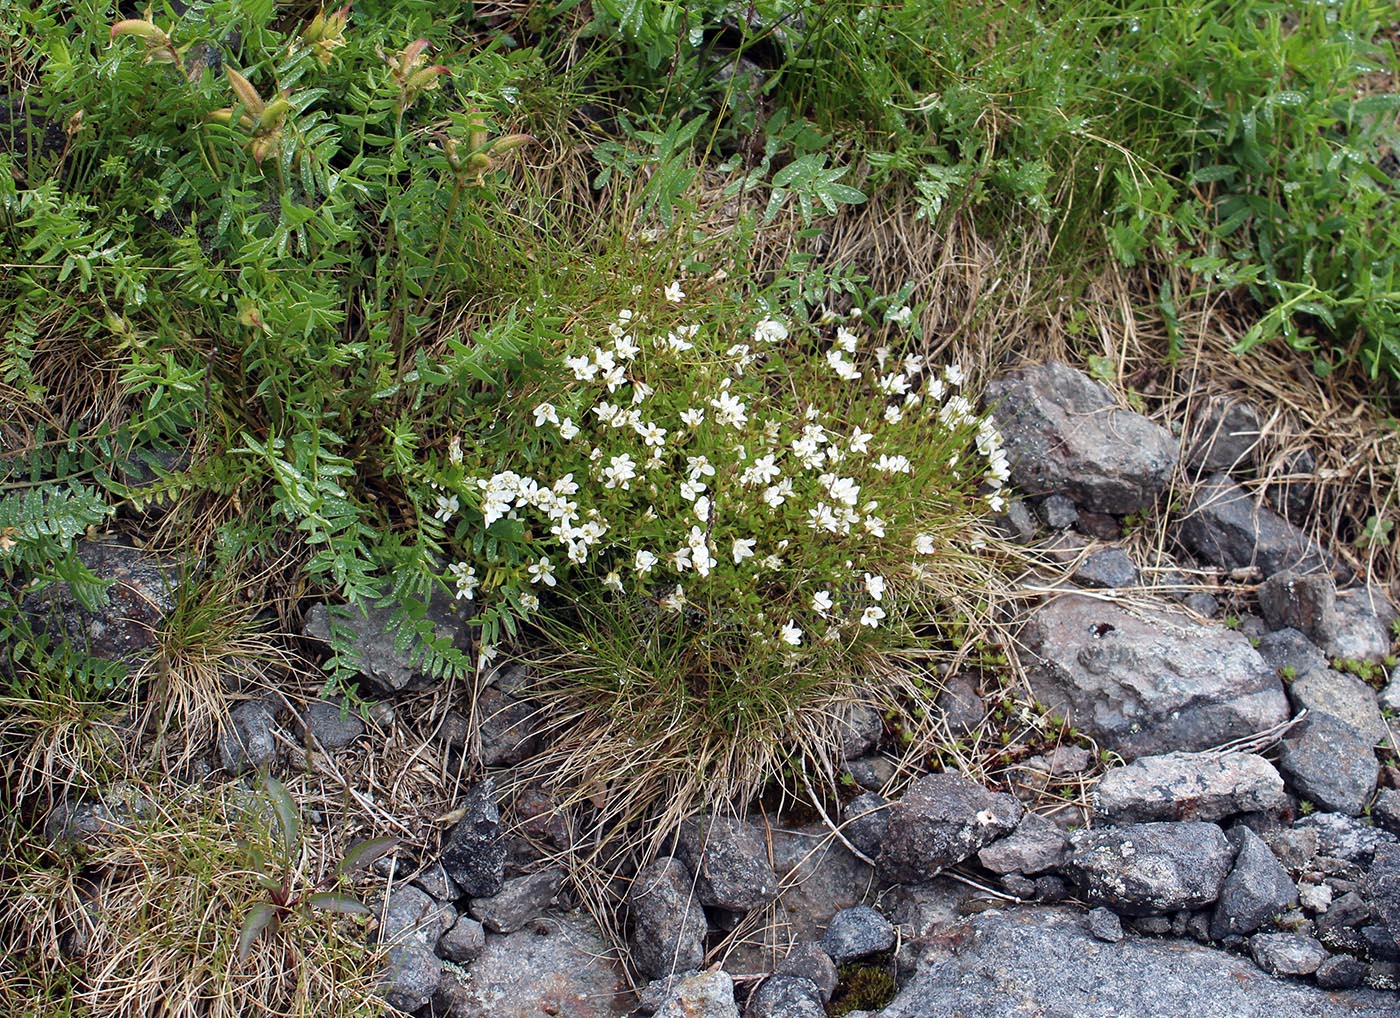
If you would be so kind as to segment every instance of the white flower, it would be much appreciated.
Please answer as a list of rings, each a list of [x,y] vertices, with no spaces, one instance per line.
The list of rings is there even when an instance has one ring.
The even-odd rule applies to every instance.
[[[908,327],[912,320],[912,309],[907,305],[900,307],[897,311],[886,313],[886,320],[895,324],[901,327]]]
[[[629,333],[623,333],[615,338],[613,346],[613,353],[620,361],[631,361],[640,352],[640,348]]]
[[[853,478],[847,477],[838,477],[829,474],[823,475],[822,480],[826,483],[828,492],[832,498],[849,506],[854,506],[859,499],[860,486],[855,484]]]
[[[564,475],[553,483],[552,487],[553,493],[559,496],[565,496],[573,494],[578,491],[578,484],[574,481],[572,471]]]
[[[703,532],[697,527],[692,527],[689,539],[690,549],[693,565],[697,573],[702,577],[708,576],[711,569],[717,562],[710,551]]]
[[[884,521],[880,518],[872,515],[866,515],[863,520],[863,524],[866,530],[874,537],[884,537],[886,533]]]
[[[845,327],[838,327],[835,344],[839,349],[849,354],[854,354],[856,350],[858,342],[858,337],[851,331]]]
[[[900,407],[892,405],[886,407],[883,416],[888,423],[895,424],[899,423],[903,417],[903,413]]]
[[[653,394],[654,388],[641,381],[637,381],[633,383],[632,402],[634,406],[641,404]]]
[[[672,567],[678,572],[683,572],[691,567],[691,549],[688,547],[683,547],[671,553],[670,558]]]
[[[947,392],[947,386],[941,377],[934,376],[930,376],[926,386],[926,391],[929,398],[936,402],[940,401]]]
[[[687,456],[687,473],[690,481],[698,481],[703,476],[715,476],[715,469],[706,456]]]
[[[450,464],[460,466],[463,461],[460,436],[454,435],[449,442],[447,453],[447,459]]]
[[[738,396],[724,391],[715,399],[710,399],[709,404],[718,411],[718,419],[720,423],[737,429],[742,427],[747,421],[747,409],[744,403]]]
[[[771,486],[765,489],[763,495],[763,501],[771,508],[779,508],[792,493],[793,489],[791,479],[785,478],[776,485]]]
[[[803,631],[796,625],[794,620],[790,619],[781,629],[779,633],[779,637],[783,642],[793,646],[801,645]]]
[[[521,606],[525,611],[532,612],[537,611],[540,606],[540,600],[536,595],[528,593],[522,593],[519,598]]]
[[[624,589],[622,580],[619,571],[616,569],[609,571],[602,582],[604,587],[618,593],[622,593]]]
[[[1003,496],[999,493],[993,493],[987,496],[987,505],[992,512],[1001,513],[1005,508],[1006,503]]]
[[[669,303],[680,303],[686,296],[681,287],[679,281],[674,281],[666,286],[663,291],[664,297]]]
[[[675,612],[680,612],[686,603],[686,597],[682,586],[677,585],[674,591],[661,599],[661,603],[662,607]]]
[[[833,598],[831,592],[823,589],[814,595],[812,601],[812,609],[819,614],[824,615],[831,610],[833,603]]]
[[[709,497],[701,495],[693,504],[693,509],[697,518],[703,523],[707,523],[710,517],[711,503]]]
[[[534,425],[537,429],[547,422],[558,425],[559,421],[556,409],[550,402],[544,402],[534,408]]]
[[[915,376],[921,372],[924,365],[924,358],[918,355],[907,355],[903,362],[903,367],[905,374],[911,377]]]
[[[883,371],[885,367],[886,363],[890,356],[890,351],[888,346],[880,346],[874,351],[879,369]]]
[[[748,487],[757,484],[767,484],[780,476],[781,472],[776,466],[774,455],[766,455],[758,459],[741,474],[740,482]]]
[[[934,538],[931,534],[924,533],[920,533],[915,535],[914,544],[914,550],[917,554],[928,555],[936,554]]]
[[[765,319],[755,326],[753,337],[755,341],[770,343],[780,342],[788,337],[787,327],[781,322],[771,319]]]
[[[886,617],[886,613],[879,606],[869,606],[863,612],[859,620],[859,624],[869,627],[873,629],[878,627],[881,620]]]
[[[877,383],[877,387],[883,392],[890,395],[904,395],[908,390],[908,379],[903,373],[890,373],[881,377]]]
[[[760,561],[761,568],[771,571],[775,571],[782,567],[782,559],[776,554],[770,554]]]
[[[579,429],[570,418],[566,417],[559,422],[558,429],[560,437],[566,441],[571,440],[579,434]]]
[[[605,401],[592,408],[592,412],[599,417],[600,421],[617,427],[618,418],[625,413],[621,408]]]
[[[705,412],[702,408],[690,408],[685,410],[681,411],[680,416],[682,423],[691,428],[696,428],[704,422]]]
[[[864,432],[858,424],[854,430],[849,443],[849,452],[858,455],[864,455],[867,451],[870,440],[874,437],[873,433]]]
[[[854,363],[846,359],[840,350],[832,349],[826,353],[826,361],[840,379],[847,381],[854,381],[860,379],[861,371]]]
[[[604,469],[605,487],[609,489],[618,488],[625,490],[630,490],[630,481],[637,476],[635,461],[626,453],[611,457],[609,466]]]
[[[455,494],[446,496],[439,494],[436,499],[436,508],[433,514],[436,519],[444,523],[449,522],[452,517],[459,509],[459,500]]]
[[[876,469],[886,473],[912,473],[911,464],[907,457],[900,455],[891,457],[881,453],[876,465]]]
[[[634,428],[647,446],[659,447],[664,446],[667,430],[659,427],[654,423],[649,422],[645,423],[638,422],[634,424]]]
[[[449,570],[455,581],[456,590],[455,597],[459,599],[473,600],[474,592],[479,585],[475,570],[472,566],[464,562],[458,562],[449,566]]]
[[[951,386],[960,386],[964,380],[964,375],[960,365],[955,362],[946,366],[943,373],[944,380]]]
[[[542,556],[537,562],[528,567],[528,571],[531,578],[530,583],[538,583],[542,582],[547,586],[551,587],[556,586],[557,582],[553,573],[551,564],[548,556]]]
[[[644,574],[649,573],[658,560],[657,555],[645,550],[638,550],[634,557],[634,569],[639,574]]]
[[[874,575],[867,572],[864,575],[864,581],[867,591],[871,597],[878,601],[882,600],[885,592],[885,581],[883,577],[878,575]]]
[[[626,382],[625,372],[623,366],[619,364],[610,368],[603,372],[601,378],[606,384],[610,393],[614,392]]]
[[[588,381],[597,376],[598,368],[585,356],[565,358],[565,364],[573,371],[576,381]]]
[[[683,498],[688,501],[694,502],[707,487],[703,482],[693,481],[686,480],[682,482],[680,486],[680,492]]]
[[[736,539],[733,541],[732,552],[733,559],[736,564],[742,563],[743,560],[754,555],[753,550],[757,543],[757,539],[748,538],[744,539]]]
[[[491,661],[493,661],[498,655],[498,649],[493,645],[487,644],[483,644],[479,652],[476,664],[478,671],[484,671]]]
[[[692,349],[693,344],[673,330],[667,336],[663,342],[665,346],[674,352],[682,352]]]
[[[809,528],[816,530],[825,530],[832,533],[837,533],[839,525],[838,519],[830,506],[823,502],[819,502],[816,506],[809,510]]]

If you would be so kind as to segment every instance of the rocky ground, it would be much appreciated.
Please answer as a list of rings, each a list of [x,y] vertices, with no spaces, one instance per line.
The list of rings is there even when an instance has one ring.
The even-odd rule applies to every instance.
[[[1400,792],[1392,711],[1400,707],[1400,675],[1389,674],[1396,613],[1387,595],[1310,537],[1307,474],[1287,486],[1253,484],[1259,410],[1239,402],[1204,401],[1175,433],[1120,405],[1106,388],[1067,366],[1051,363],[1007,372],[985,394],[1005,435],[1019,494],[1002,526],[1040,564],[1023,575],[1015,654],[1034,697],[1076,727],[1078,739],[1018,760],[1022,781],[1000,771],[994,787],[952,770],[909,774],[880,715],[852,708],[840,754],[853,785],[839,813],[695,817],[670,836],[660,857],[615,879],[625,953],[584,908],[560,860],[575,834],[546,793],[511,780],[537,742],[527,669],[501,666],[472,706],[440,711],[439,691],[370,619],[358,620],[363,688],[373,701],[368,721],[328,701],[295,706],[284,696],[251,696],[234,708],[206,768],[211,780],[320,759],[363,774],[379,753],[398,752],[405,774],[429,761],[480,760],[488,777],[455,783],[440,815],[409,820],[406,847],[378,863],[378,935],[388,947],[384,995],[394,1007],[427,1015],[717,1016],[947,1016],[1400,1015]],[[114,608],[97,620],[68,605],[70,621],[115,655],[130,653],[171,604],[159,565],[139,549],[106,543],[83,552],[97,572],[120,580]],[[98,790],[60,803],[47,826],[53,838],[100,837],[102,818],[121,808]],[[977,730],[992,703],[984,682],[960,678],[942,701],[950,730]],[[1163,505],[1173,486],[1184,494],[1153,543],[1134,538],[1133,522]],[[402,724],[425,700],[434,704],[432,729],[404,754]],[[324,609],[304,620],[311,645],[329,635]],[[1078,809],[1043,793],[1051,786],[1079,788]],[[449,604],[436,609],[443,632],[462,632]],[[374,798],[359,790],[347,816]]]

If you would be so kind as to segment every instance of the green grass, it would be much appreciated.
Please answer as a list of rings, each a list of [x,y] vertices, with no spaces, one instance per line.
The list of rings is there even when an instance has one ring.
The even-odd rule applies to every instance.
[[[554,663],[555,776],[589,774],[611,790],[575,790],[621,820],[752,793],[770,779],[837,775],[826,744],[841,703],[874,696],[912,743],[934,686],[929,659],[975,642],[999,566],[977,540],[995,448],[970,409],[940,423],[928,381],[960,359],[974,397],[987,372],[1053,333],[1097,375],[1126,389],[1127,330],[1162,337],[1142,357],[1176,366],[1204,357],[1203,330],[1225,330],[1243,364],[1287,362],[1388,409],[1400,374],[1395,157],[1395,12],[1382,2],[1260,3],[758,3],[741,23],[730,5],[618,1],[496,4],[488,23],[443,0],[359,2],[344,25],[311,4],[214,0],[113,28],[106,4],[0,1],[0,614],[10,738],[24,760],[50,747],[52,789],[125,767],[92,738],[98,704],[155,706],[155,729],[212,730],[223,700],[218,669],[266,636],[259,608],[292,627],[309,600],[393,607],[393,627],[429,673],[471,679],[478,661],[435,634],[424,607],[434,593],[473,598],[478,651],[528,635]],[[22,592],[61,580],[90,605],[104,592],[72,552],[77,539],[104,526],[199,560],[152,656],[126,669],[54,643],[17,609]],[[577,562],[537,496],[492,513],[480,483],[509,472],[549,485],[572,473],[581,527],[592,509],[609,525]],[[767,507],[744,472],[818,423],[833,436],[840,462],[790,473],[798,487],[785,505]],[[810,530],[806,516],[846,479],[862,488],[853,531]],[[603,472],[615,456],[650,457],[646,426],[667,429],[667,450],[649,477],[623,488]],[[879,384],[911,357],[925,403],[889,420]],[[613,383],[580,377],[568,359],[619,349],[617,332],[638,342]],[[714,428],[723,378],[748,415],[731,429]],[[353,685],[352,649],[338,641],[326,681]],[[666,563],[697,532],[714,565]],[[592,410],[606,400],[642,416],[611,429]],[[1393,513],[1378,504],[1367,532],[1383,545]],[[682,412],[708,411],[712,427],[688,433]],[[909,458],[909,473],[874,466],[878,453]],[[855,451],[857,426],[877,435],[868,458]],[[769,345],[754,334],[767,319],[787,332]],[[717,473],[689,476],[699,454]],[[878,601],[864,574],[887,581]]]

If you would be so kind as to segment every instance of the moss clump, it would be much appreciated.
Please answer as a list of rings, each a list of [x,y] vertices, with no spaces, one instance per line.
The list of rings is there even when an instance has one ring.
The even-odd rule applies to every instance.
[[[852,1012],[861,1010],[878,1011],[888,1005],[896,996],[897,986],[887,958],[868,962],[847,964],[840,967],[838,983],[827,1012],[834,1018],[840,1018]]]

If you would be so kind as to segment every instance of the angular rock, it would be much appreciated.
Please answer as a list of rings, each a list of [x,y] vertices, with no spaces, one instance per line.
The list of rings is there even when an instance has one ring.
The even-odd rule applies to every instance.
[[[486,944],[485,930],[481,923],[467,916],[459,916],[457,921],[438,941],[438,952],[443,958],[458,963],[469,962],[481,954]]]
[[[853,799],[842,809],[842,826],[845,836],[864,854],[873,858],[878,855],[889,824],[888,802],[876,792],[865,792]]]
[[[1032,687],[1051,707],[1067,712],[1071,722],[1128,758],[1180,750],[1199,751],[1275,726],[1288,718],[1285,692],[1276,674],[1262,660],[1243,635],[1219,627],[1202,625],[1180,612],[1130,611],[1106,602],[1072,594],[1050,600],[1032,613],[1022,631]]]
[[[1211,919],[1209,931],[1212,939],[1220,940],[1232,934],[1243,935],[1252,933],[1278,914],[1298,903],[1298,891],[1288,873],[1264,841],[1249,828],[1238,826],[1229,831],[1229,840],[1237,850],[1233,866],[1223,885]]]
[[[776,967],[774,975],[798,976],[809,980],[817,987],[823,1004],[829,1002],[840,978],[836,966],[831,957],[816,944],[808,942],[799,945]]]
[[[447,874],[440,862],[435,862],[412,879],[415,885],[435,899],[442,902],[452,902],[461,896],[460,890]]]
[[[216,743],[220,763],[223,769],[233,774],[240,774],[269,765],[276,757],[276,743],[274,733],[276,723],[272,712],[262,702],[249,701],[236,705],[229,713],[230,724],[220,731]]]
[[[359,659],[359,673],[386,692],[425,688],[434,684],[436,680],[415,666],[411,648],[400,649],[395,646],[396,636],[389,626],[394,609],[370,607],[364,613],[348,612],[336,619],[336,626],[343,625],[355,633],[354,647]],[[476,611],[475,602],[456,600],[445,594],[434,596],[427,607],[426,617],[431,621],[438,637],[449,639],[458,650],[469,653],[471,642],[470,630],[466,624]],[[308,610],[303,627],[304,636],[329,644],[332,609],[325,604],[315,604]]]
[[[1382,846],[1400,844],[1400,838],[1386,831],[1365,824],[1354,816],[1338,813],[1315,813],[1299,819],[1296,829],[1303,832],[1310,832],[1316,835],[1317,855],[1342,859],[1361,867],[1369,867],[1377,850]]]
[[[1106,907],[1100,906],[1090,910],[1087,917],[1087,927],[1095,939],[1111,943],[1117,943],[1123,939],[1124,933],[1121,920],[1117,913]]]
[[[503,885],[506,849],[501,837],[499,812],[494,799],[494,785],[489,779],[474,786],[468,791],[463,805],[464,817],[451,829],[440,855],[440,861],[447,874],[465,894],[474,897],[488,897],[499,892]]]
[[[1026,812],[1011,834],[978,850],[978,860],[983,867],[996,874],[1019,873],[1032,876],[1058,867],[1063,860],[1069,844],[1065,833],[1052,821],[1034,812]]]
[[[389,947],[386,956],[386,966],[379,992],[390,1005],[400,1011],[413,1012],[427,1005],[437,992],[443,976],[442,962],[427,944],[415,938]]]
[[[1252,452],[1260,437],[1260,423],[1256,410],[1248,404],[1224,398],[1209,399],[1193,413],[1186,429],[1184,460],[1192,474],[1249,469],[1253,464]]]
[[[648,863],[634,878],[628,896],[632,917],[631,945],[633,961],[639,970],[653,977],[660,977],[675,971],[698,968],[704,959],[704,939],[708,930],[704,914],[696,897],[692,876],[684,864],[672,857]]]
[[[810,980],[804,977],[784,975],[774,975],[763,981],[751,995],[743,1012],[744,1018],[823,1018],[827,1015],[819,988]]]
[[[1238,813],[1279,810],[1286,802],[1283,779],[1272,765],[1261,756],[1245,753],[1173,753],[1142,757],[1124,766],[1110,769],[1103,775],[1094,791],[1095,814],[1112,823],[1123,823],[1181,819],[1216,820]]]
[[[1167,431],[1141,415],[1119,408],[1108,389],[1064,364],[1054,361],[1014,371],[988,385],[984,398],[1004,438],[1013,486],[1028,494],[1060,493],[1093,512],[1130,513],[1149,507],[1165,489],[1178,458],[1177,444]]]
[[[437,901],[417,887],[410,885],[397,885],[391,889],[383,915],[380,931],[381,939],[388,943],[404,942],[415,938],[422,941],[432,948],[441,936],[457,922],[457,911],[452,905]]]
[[[1379,711],[1374,691],[1364,682],[1356,676],[1326,668],[1312,671],[1295,679],[1288,687],[1288,695],[1295,711],[1307,709],[1312,716],[1329,715],[1351,728],[1367,746],[1374,747],[1385,743],[1388,733],[1387,726]]]
[[[349,745],[365,733],[366,727],[357,712],[348,708],[343,697],[335,701],[316,700],[307,705],[303,719],[306,731],[326,750],[340,749]]]
[[[437,991],[442,975],[442,963],[433,951],[442,934],[457,922],[456,910],[450,905],[439,903],[413,885],[401,885],[391,889],[380,929],[380,938],[388,945],[386,970],[380,992],[391,1005],[402,1010],[415,1010],[426,1005]]]
[[[769,904],[778,893],[777,879],[768,861],[767,846],[754,827],[736,818],[724,816],[688,819],[682,824],[675,856],[696,875],[696,895],[703,905],[738,911],[746,911]]]
[[[1269,666],[1281,673],[1287,672],[1294,680],[1314,670],[1327,667],[1327,660],[1321,651],[1298,630],[1289,627],[1262,635],[1256,650]]]
[[[1106,905],[1121,914],[1140,916],[1159,915],[1185,908],[1200,908],[1216,901],[1230,869],[1234,853],[1222,830],[1214,824],[1195,822],[1132,824],[1120,827],[1075,831],[1070,838],[1070,854],[1061,871],[1074,882],[1079,894],[1092,905]]]
[[[961,673],[956,673],[946,678],[935,700],[936,707],[942,711],[944,721],[955,736],[960,736],[976,729],[986,716],[986,707],[971,678]]]
[[[1345,990],[1360,987],[1363,983],[1367,969],[1366,963],[1356,958],[1343,955],[1331,956],[1319,966],[1315,973],[1315,977],[1318,987],[1325,990]]]
[[[1380,662],[1389,654],[1391,640],[1390,627],[1396,616],[1396,610],[1381,587],[1360,587],[1338,593],[1336,602],[1337,620],[1335,627],[1324,634],[1320,645],[1325,653],[1333,659]]]
[[[1400,790],[1394,789],[1383,789],[1378,794],[1372,806],[1371,817],[1374,823],[1382,829],[1392,834],[1400,834]]]
[[[1319,941],[1309,936],[1286,933],[1265,933],[1250,937],[1250,951],[1257,964],[1265,971],[1275,975],[1296,976],[1311,975],[1327,959],[1328,953]]]
[[[1370,907],[1373,914],[1382,920],[1395,946],[1400,947],[1400,845],[1381,845],[1377,849],[1363,885],[1363,897]]]
[[[1230,570],[1256,566],[1266,578],[1286,568],[1299,572],[1328,571],[1331,565],[1328,556],[1299,529],[1268,507],[1258,503],[1250,494],[1222,473],[1216,473],[1199,485],[1187,505],[1185,515],[1174,525],[1177,536],[1188,549],[1209,563]]]
[[[1331,576],[1321,573],[1299,575],[1290,570],[1283,570],[1271,576],[1260,585],[1257,594],[1262,614],[1271,630],[1290,628],[1298,630],[1314,643],[1320,645],[1328,632],[1336,628],[1339,621],[1336,605],[1336,588]]]
[[[507,766],[517,763],[531,755],[538,747],[538,738],[535,731],[539,707],[534,701],[515,698],[492,687],[481,691],[476,704],[481,761],[487,767]]]
[[[1375,788],[1379,773],[1379,766],[1371,746],[1348,725],[1326,714],[1309,715],[1285,737],[1279,765],[1299,796],[1328,811],[1359,815]]]
[[[1051,494],[1042,499],[1037,506],[1038,514],[1047,527],[1054,530],[1064,530],[1075,526],[1078,521],[1078,511],[1073,501],[1067,497],[1059,494]]]
[[[729,974],[721,969],[711,969],[678,981],[673,986],[671,992],[655,1013],[655,1018],[739,1018],[739,1011],[734,1001],[733,982]]]
[[[1098,942],[1085,927],[1082,914],[1063,908],[1021,908],[1011,911],[992,910],[971,918],[957,930],[926,946],[921,966],[879,1018],[1002,1018],[1016,1014],[1033,1018],[1225,1018],[1394,1018],[1394,996],[1366,991],[1340,995],[1265,975],[1248,959],[1188,941],[1128,937],[1117,943]]]
[[[877,792],[887,786],[895,776],[897,767],[888,759],[880,755],[845,762],[845,770],[860,787]]]
[[[1085,587],[1119,589],[1136,586],[1139,580],[1139,573],[1136,566],[1124,551],[1118,547],[1090,553],[1075,571],[1072,578]]]
[[[572,914],[532,923],[528,928],[503,936],[488,936],[483,951],[460,976],[462,991],[451,1012],[452,1018],[541,1018],[544,1014],[570,1018],[621,1018],[632,1013],[633,1000],[624,971],[593,922],[584,916]]]
[[[841,708],[837,734],[840,747],[840,757],[842,761],[859,759],[875,751],[883,734],[884,722],[880,712],[867,704],[852,701]]]
[[[894,928],[888,919],[869,906],[862,905],[840,911],[832,919],[821,942],[822,949],[836,964],[842,964],[886,950],[893,945],[895,938]]]
[[[993,840],[1010,832],[1020,820],[1024,807],[1011,795],[990,792],[959,774],[946,772],[927,775],[914,781],[901,799],[890,806],[888,827],[877,864],[882,877],[891,882],[918,882],[930,879],[946,867],[962,861]]]
[[[473,898],[469,908],[470,914],[482,923],[485,928],[495,933],[510,933],[522,928],[531,920],[544,914],[550,907],[561,885],[564,875],[562,870],[551,867],[532,874],[506,880],[501,890],[493,896]]]
[[[1400,665],[1391,671],[1389,680],[1378,696],[1378,705],[1383,709],[1395,713],[1400,713]]]

